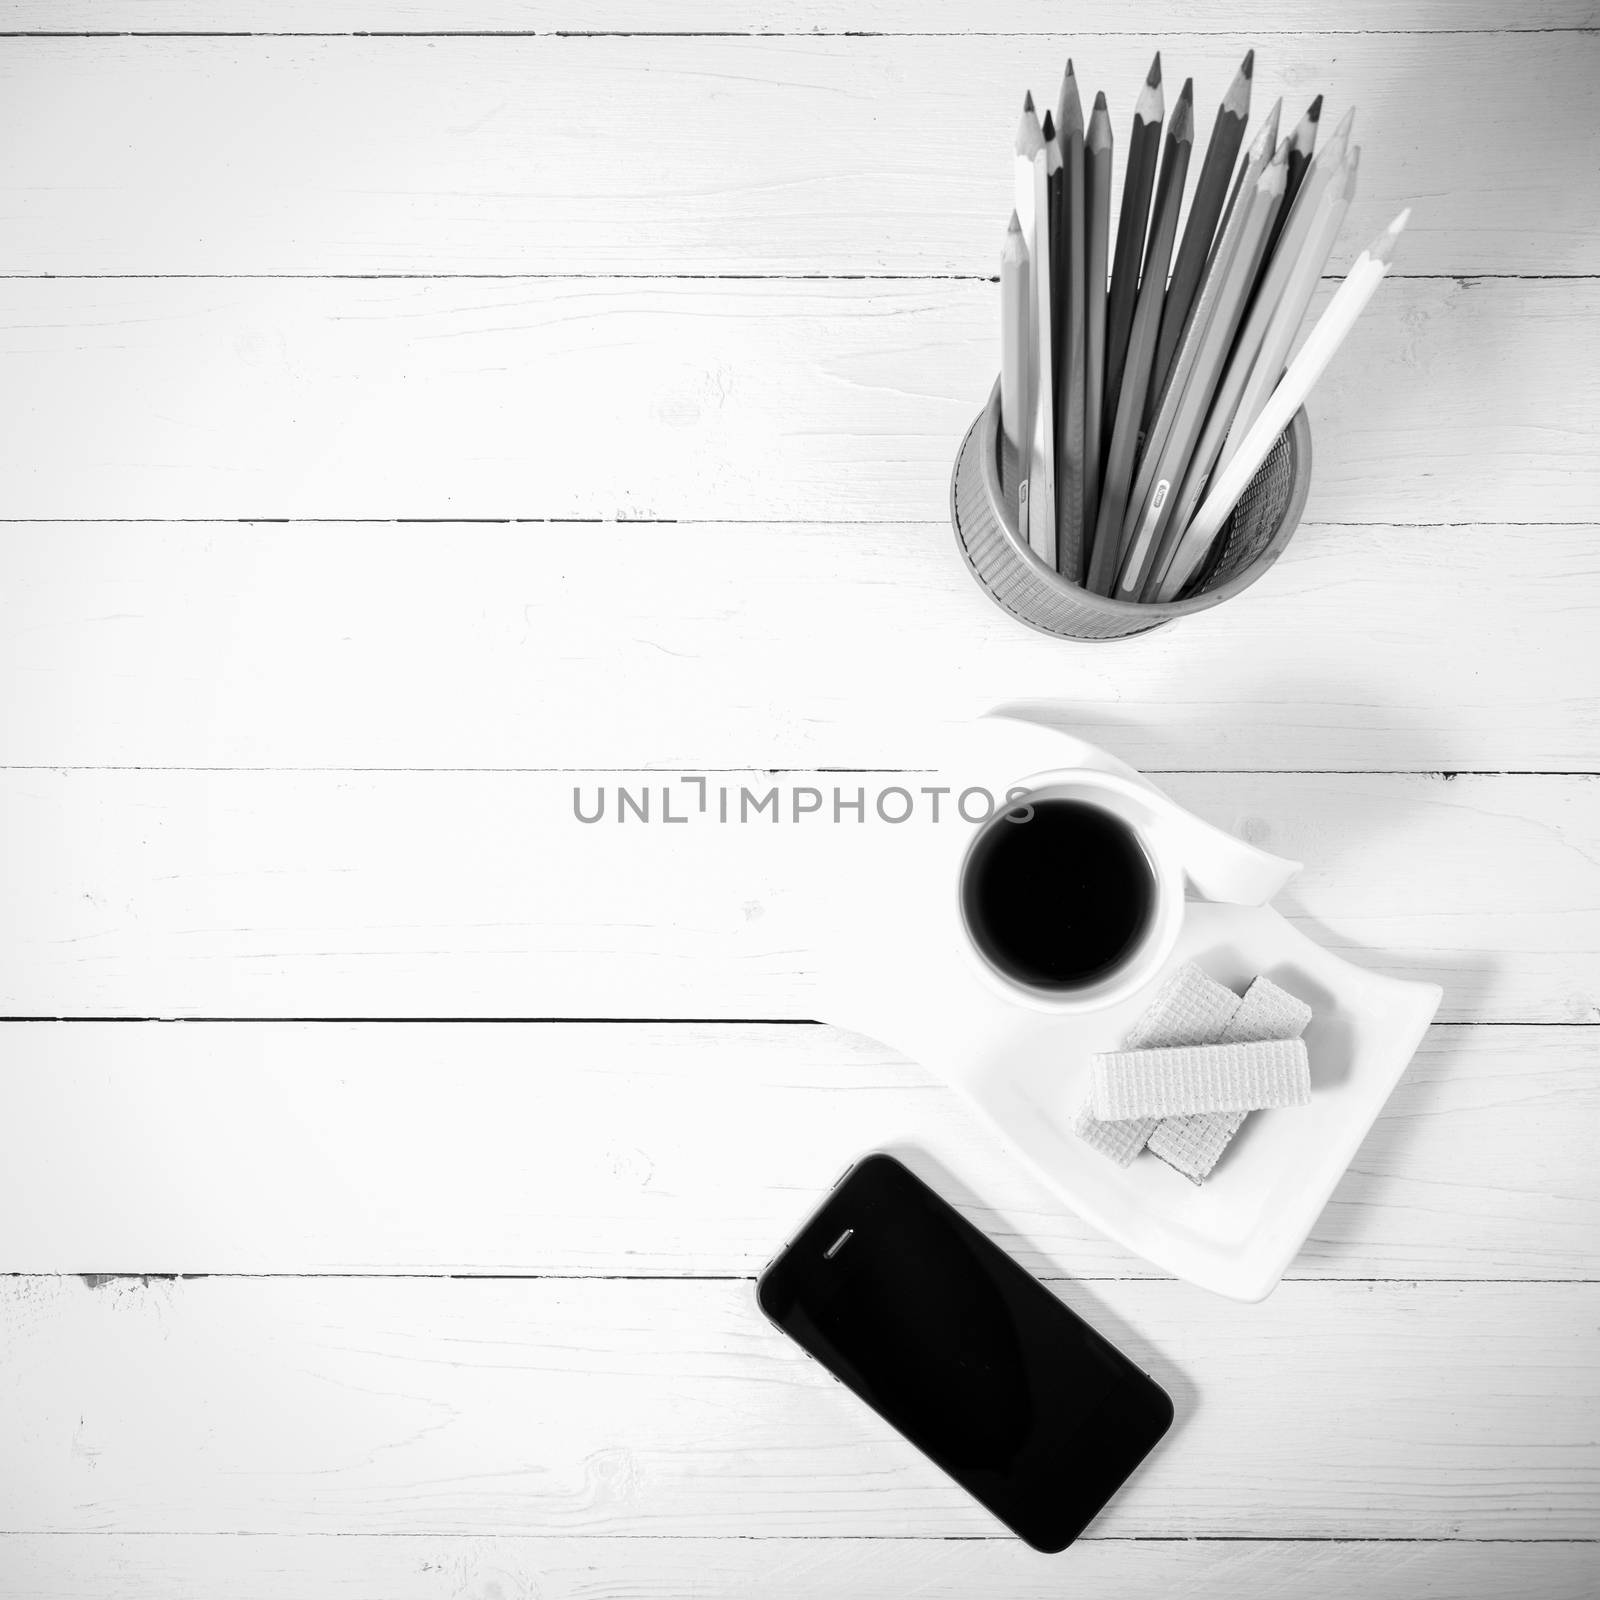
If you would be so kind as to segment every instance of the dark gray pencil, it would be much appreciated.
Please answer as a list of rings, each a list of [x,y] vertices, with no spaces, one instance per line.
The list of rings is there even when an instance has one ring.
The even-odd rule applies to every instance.
[[[1083,582],[1086,423],[1085,394],[1086,368],[1086,197],[1084,116],[1073,66],[1068,60],[1058,104],[1057,132],[1063,163],[1062,215],[1057,250],[1052,257],[1061,287],[1062,322],[1058,331],[1057,470],[1057,570],[1072,583]]]
[[[1086,327],[1085,418],[1084,567],[1098,513],[1103,458],[1105,357],[1108,259],[1110,251],[1110,205],[1113,134],[1105,97],[1101,92],[1096,98],[1085,141],[1087,212],[1086,241]]]
[[[1145,262],[1113,428],[1112,441],[1103,478],[1087,587],[1094,593],[1109,595],[1121,564],[1121,541],[1161,308],[1193,140],[1192,82],[1186,82],[1176,105],[1166,137]]]
[[[1061,334],[1064,294],[1060,254],[1064,216],[1063,197],[1065,173],[1059,157],[1065,154],[1053,112],[1048,108],[1043,113],[1042,134],[1047,150],[1047,172],[1048,219],[1052,276],[1050,287],[1053,369],[1053,404],[1059,408]],[[1049,153],[1051,145],[1057,154],[1052,158]]]
[[[1233,177],[1249,114],[1254,55],[1253,48],[1245,57],[1218,110],[1194,194],[1163,308],[1144,421],[1147,428],[1161,393],[1199,291],[1201,279]]]
[[[1101,452],[1103,464],[1108,453],[1137,298],[1150,204],[1162,145],[1162,125],[1165,114],[1160,56],[1157,52],[1135,106],[1121,201],[1106,318],[1106,343]]]
[[[1270,260],[1286,223],[1296,195],[1313,156],[1324,97],[1319,93],[1289,137],[1285,196],[1268,242],[1266,257]]]

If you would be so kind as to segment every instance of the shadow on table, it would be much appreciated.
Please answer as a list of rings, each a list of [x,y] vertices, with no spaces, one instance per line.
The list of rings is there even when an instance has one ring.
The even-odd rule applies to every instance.
[[[1154,716],[1118,715],[1118,705],[1055,699],[1017,699],[994,706],[991,713],[1057,730],[1094,743],[1145,772],[1159,783],[1164,772],[1206,771],[1248,778],[1253,768],[1231,766],[1216,754],[1234,748],[1225,719],[1230,709],[1184,705],[1182,716],[1163,723]],[[1343,755],[1325,770],[1369,772],[1378,776],[1395,770],[1396,748],[1404,748],[1404,770],[1418,772],[1451,770],[1462,765],[1461,752],[1444,749],[1431,726],[1414,720],[1402,728],[1397,708],[1372,705],[1358,730],[1343,726],[1336,731],[1342,752],[1356,732],[1368,733],[1371,755]],[[1291,668],[1274,673],[1262,696],[1271,703],[1295,706],[1308,715],[1323,705],[1346,706],[1354,699],[1367,706],[1372,698],[1372,684],[1296,681]],[[1322,768],[1297,765],[1292,770],[1314,777]],[[1133,745],[1146,753],[1132,761]],[[1131,648],[1127,642],[1104,648]],[[1207,752],[1205,760],[1197,758],[1197,749]]]

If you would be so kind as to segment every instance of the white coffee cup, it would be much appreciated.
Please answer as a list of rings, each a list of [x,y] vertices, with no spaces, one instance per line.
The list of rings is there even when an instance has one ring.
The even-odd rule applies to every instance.
[[[1081,768],[1028,783],[1027,791],[976,830],[963,856],[957,883],[958,909],[968,950],[986,979],[1014,999],[1053,1013],[1091,1010],[1112,1005],[1143,987],[1159,972],[1170,955],[1182,927],[1186,873],[1163,798],[1145,786],[1113,774]],[[1149,902],[1136,933],[1107,966],[1101,966],[1081,981],[1032,982],[1007,969],[1002,958],[985,946],[971,919],[966,892],[974,861],[983,858],[992,830],[1028,824],[1038,804],[1063,801],[1083,804],[1105,813],[1129,835],[1148,872],[1144,885],[1130,885],[1130,891],[1147,893]]]

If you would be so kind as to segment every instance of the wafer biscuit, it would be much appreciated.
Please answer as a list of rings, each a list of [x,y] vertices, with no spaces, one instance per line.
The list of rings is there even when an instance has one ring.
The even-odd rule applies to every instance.
[[[1103,1122],[1152,1116],[1164,1117],[1199,1112],[1259,1109],[1306,1103],[1310,1097],[1308,1060],[1303,1042],[1294,1040],[1113,1052],[1094,1057],[1091,1104],[1094,1115]]]
[[[1129,1166],[1144,1146],[1159,1120],[1154,1117],[1120,1121],[1101,1121],[1094,1116],[1090,1103],[1086,1101],[1078,1110],[1073,1123],[1073,1132],[1088,1145],[1120,1166]]]
[[[1257,977],[1249,986],[1242,1001],[1222,1032],[1218,1043],[1241,1043],[1300,1038],[1314,1015],[1309,1006],[1265,977]]]
[[[1167,1047],[1211,1042],[1240,1006],[1239,997],[1189,962],[1174,971],[1127,1037],[1128,1049]],[[1090,1146],[1122,1166],[1128,1166],[1144,1146],[1158,1119],[1152,1117],[1120,1122],[1102,1122],[1094,1116],[1092,1101],[1085,1101],[1074,1118],[1074,1132]]]
[[[1164,1117],[1149,1137],[1150,1152],[1198,1184],[1207,1179],[1249,1114],[1240,1110],[1215,1110],[1186,1117]],[[1251,984],[1218,1042],[1224,1045],[1244,1045],[1269,1038],[1300,1038],[1310,1024],[1310,1006],[1267,978],[1259,978]]]
[[[1161,1120],[1145,1138],[1150,1151],[1196,1184],[1204,1182],[1248,1115],[1247,1110],[1169,1117]],[[1114,1128],[1133,1124],[1108,1123],[1102,1126]]]
[[[1127,1036],[1125,1050],[1138,1050],[1213,1043],[1241,1005],[1240,997],[1189,962],[1176,970]]]
[[[1164,1118],[1147,1138],[1150,1151],[1198,1184],[1208,1177],[1248,1113],[1241,1111],[1228,1111]],[[1312,1018],[1312,1008],[1263,976],[1254,979],[1218,1042],[1237,1043],[1299,1038]]]

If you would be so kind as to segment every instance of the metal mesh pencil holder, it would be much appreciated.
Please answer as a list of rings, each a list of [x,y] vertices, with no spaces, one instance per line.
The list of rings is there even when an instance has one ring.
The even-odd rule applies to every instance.
[[[960,550],[975,578],[998,606],[1028,626],[1059,638],[1107,641],[1143,633],[1225,601],[1254,583],[1277,559],[1296,527],[1309,489],[1312,451],[1308,418],[1302,408],[1271,450],[1228,519],[1199,582],[1185,599],[1150,605],[1095,595],[1062,577],[1040,560],[1020,537],[1000,481],[1000,391],[997,383],[986,407],[970,428],[957,455],[951,486],[952,521]]]

